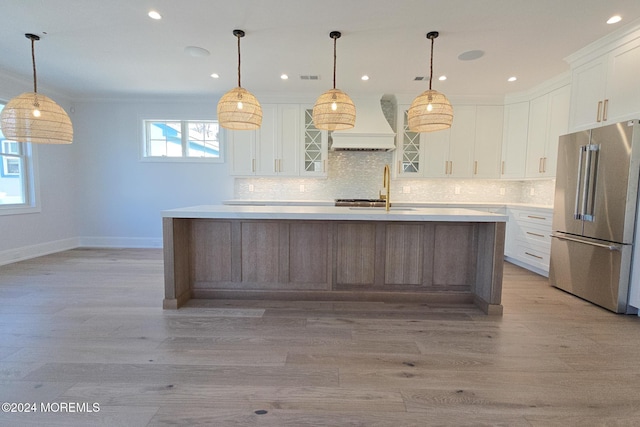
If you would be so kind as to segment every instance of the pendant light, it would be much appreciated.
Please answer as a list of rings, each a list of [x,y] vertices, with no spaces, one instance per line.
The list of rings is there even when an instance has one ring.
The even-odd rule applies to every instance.
[[[238,130],[253,130],[257,129],[261,126],[262,118],[262,109],[260,104],[253,94],[241,87],[241,77],[240,68],[241,64],[240,45],[240,39],[245,36],[245,32],[237,29],[233,31],[233,35],[237,37],[238,43],[238,86],[224,94],[217,104],[217,112],[219,125],[227,129]]]
[[[333,89],[324,93],[317,99],[313,109],[312,116],[315,128],[323,130],[341,130],[353,128],[355,124],[355,116],[356,112],[354,103],[347,94],[336,88],[336,40],[341,37],[340,31],[332,31],[329,35],[334,41]]]
[[[426,37],[431,40],[431,55],[430,66],[429,89],[414,99],[408,111],[408,121],[409,129],[413,132],[428,132],[446,129],[451,127],[453,116],[453,109],[449,101],[444,94],[432,89],[433,73],[433,53],[434,39],[439,36],[439,32],[434,31],[427,33]]]
[[[26,143],[57,144],[70,144],[73,140],[73,128],[69,117],[65,111],[49,97],[37,93],[37,82],[34,43],[41,38],[33,34],[24,34],[31,42],[33,71],[34,91],[23,93],[12,99],[6,104],[0,116],[0,128],[6,139]]]

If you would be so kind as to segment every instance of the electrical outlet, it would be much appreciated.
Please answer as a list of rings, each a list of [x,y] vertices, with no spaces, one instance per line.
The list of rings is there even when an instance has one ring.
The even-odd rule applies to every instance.
[[[249,192],[254,192],[254,186],[253,184],[249,184]]]
[[[499,194],[503,196],[506,194],[506,189],[504,188],[500,188]]]
[[[461,191],[461,187],[459,186],[455,186],[454,189],[454,194],[459,195]]]
[[[300,184],[299,189],[299,190],[301,193],[305,192],[305,186],[304,184]]]
[[[412,191],[411,190],[410,186],[403,186],[402,189],[402,193],[404,194],[408,194]]]
[[[530,190],[530,195],[533,196],[535,195],[535,190],[536,189],[532,188]]]

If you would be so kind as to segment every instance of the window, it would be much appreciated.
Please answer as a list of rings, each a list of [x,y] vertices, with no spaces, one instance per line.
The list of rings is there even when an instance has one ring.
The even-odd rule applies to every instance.
[[[30,144],[18,142],[6,139],[0,130],[0,214],[18,213],[31,211],[35,206],[35,193],[33,172],[33,158]],[[0,113],[4,107],[4,104],[0,104]]]
[[[219,136],[219,126],[217,121],[166,120],[144,120],[144,158],[167,159],[205,159],[209,161],[214,161],[222,162],[223,158]]]

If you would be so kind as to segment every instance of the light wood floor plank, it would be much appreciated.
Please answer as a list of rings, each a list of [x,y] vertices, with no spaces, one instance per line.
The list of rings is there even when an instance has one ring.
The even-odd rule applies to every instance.
[[[473,305],[384,304],[379,302],[190,300],[181,310],[162,310],[163,271],[161,250],[121,249],[77,249],[0,267],[0,402],[98,402],[102,408],[99,414],[0,414],[0,425],[23,426],[112,426],[354,426],[395,427],[435,425],[498,426],[637,425],[640,418],[640,319],[634,316],[616,315],[549,286],[547,279],[509,264],[504,266],[503,317],[486,316]]]

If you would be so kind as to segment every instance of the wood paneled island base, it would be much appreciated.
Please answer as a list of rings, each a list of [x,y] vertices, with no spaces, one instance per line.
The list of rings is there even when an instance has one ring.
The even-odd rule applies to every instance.
[[[164,216],[163,221],[165,284],[164,309],[177,309],[191,298],[218,299],[255,299],[345,301],[421,302],[429,304],[476,304],[487,314],[502,314],[501,297],[505,224],[501,221],[491,222],[444,221],[320,220],[201,218],[180,218]]]

